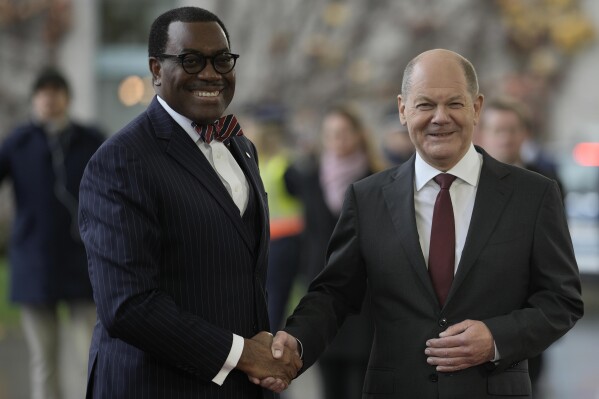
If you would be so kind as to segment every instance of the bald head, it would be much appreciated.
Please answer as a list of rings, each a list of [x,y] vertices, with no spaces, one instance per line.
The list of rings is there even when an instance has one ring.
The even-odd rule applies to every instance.
[[[472,97],[475,98],[479,92],[478,79],[473,65],[466,58],[455,52],[443,49],[433,49],[420,54],[411,60],[407,65],[404,71],[402,83],[401,92],[404,97],[408,96],[412,87],[412,77],[416,66],[422,62],[426,64],[451,63],[457,63],[461,68],[465,77],[468,90]]]

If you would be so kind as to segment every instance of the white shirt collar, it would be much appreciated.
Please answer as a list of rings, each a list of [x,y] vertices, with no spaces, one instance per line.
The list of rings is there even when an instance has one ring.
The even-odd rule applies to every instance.
[[[479,179],[482,165],[482,155],[477,152],[472,143],[467,152],[457,164],[446,172],[458,177],[460,179],[472,186],[476,187]],[[438,174],[443,172],[435,168],[424,161],[418,152],[416,152],[415,165],[415,187],[418,192],[432,179]]]
[[[171,108],[161,97],[157,95],[157,99],[160,104],[165,110],[185,131],[189,135],[195,144],[200,138],[200,136],[192,126],[192,121],[186,117],[178,113]]]

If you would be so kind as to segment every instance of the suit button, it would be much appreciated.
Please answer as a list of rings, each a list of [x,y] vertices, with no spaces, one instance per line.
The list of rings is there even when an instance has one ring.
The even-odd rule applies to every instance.
[[[448,322],[446,318],[443,318],[438,321],[438,325],[441,327],[443,327],[447,326]]]
[[[429,376],[429,380],[432,382],[438,382],[438,375],[436,374],[430,374]]]

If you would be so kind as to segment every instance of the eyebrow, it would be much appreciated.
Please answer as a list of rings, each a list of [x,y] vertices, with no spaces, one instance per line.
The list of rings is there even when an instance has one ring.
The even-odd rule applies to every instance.
[[[447,100],[450,102],[452,102],[458,100],[464,101],[465,100],[464,96],[460,95],[456,95],[456,96],[451,97]]]
[[[415,102],[423,101],[430,102],[435,102],[430,97],[423,95],[421,95],[415,98]],[[457,100],[459,100],[463,101],[464,99],[465,98],[461,95],[455,95],[446,100],[448,102],[453,102]]]
[[[183,48],[179,53],[179,54],[190,53],[194,54],[205,55],[205,54],[195,49],[187,48]],[[231,50],[228,48],[224,48],[216,50],[215,51],[210,54],[218,54],[226,52],[228,52]]]

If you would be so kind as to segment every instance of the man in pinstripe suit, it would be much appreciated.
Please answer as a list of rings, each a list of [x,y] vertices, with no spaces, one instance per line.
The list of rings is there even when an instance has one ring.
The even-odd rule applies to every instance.
[[[273,375],[285,386],[296,374],[302,363],[295,352],[281,361],[273,360],[270,349],[271,335],[258,332],[269,330],[265,291],[268,233],[268,213],[266,195],[257,169],[257,155],[253,144],[243,136],[233,116],[221,118],[234,95],[236,54],[231,54],[227,30],[216,15],[192,6],[167,11],[153,22],[149,40],[149,64],[157,96],[146,110],[101,147],[88,164],[80,188],[80,228],[86,248],[98,317],[92,340],[88,377],[87,398],[273,398],[274,394],[251,383],[247,377],[260,378]]]

